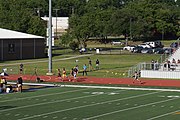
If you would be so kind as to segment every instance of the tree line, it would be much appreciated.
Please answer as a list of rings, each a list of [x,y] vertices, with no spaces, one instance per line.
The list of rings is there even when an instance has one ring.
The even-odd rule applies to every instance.
[[[108,36],[118,36],[123,35],[127,38],[131,40],[147,39],[174,39],[180,36],[180,0],[52,0],[52,7],[53,11],[52,15],[56,17],[56,13],[54,9],[59,9],[57,13],[57,17],[69,17],[69,23],[70,27],[67,34],[63,37],[62,37],[64,41],[71,41],[75,38],[80,44],[84,45],[89,38],[94,37],[98,38],[102,40],[106,40]],[[40,17],[48,16],[48,8],[49,0],[27,0],[29,1],[21,0],[0,0],[0,27],[38,35],[45,36],[46,32],[47,23],[43,21]]]

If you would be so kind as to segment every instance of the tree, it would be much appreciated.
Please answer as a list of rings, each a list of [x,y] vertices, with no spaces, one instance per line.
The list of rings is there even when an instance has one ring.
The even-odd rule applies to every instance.
[[[67,33],[65,35],[64,33],[62,37],[61,38],[61,44],[65,46],[67,46],[73,39],[71,35],[72,34]]]
[[[35,15],[34,17],[33,10],[27,7],[26,1],[22,0],[15,1],[13,0],[2,0],[4,1],[0,1],[0,27],[5,28],[22,32],[28,33],[32,33],[37,35],[41,35],[44,36],[46,32],[44,22],[39,18],[38,20]]]
[[[144,37],[149,38],[155,38],[160,39],[163,35],[168,38],[168,34],[171,38],[175,36],[176,36],[178,29],[179,24],[178,21],[179,13],[176,5],[171,1],[171,2],[159,0],[137,0],[139,1],[134,1],[130,2],[127,4],[121,9],[116,12],[113,16],[111,20],[112,20],[113,32],[115,34],[122,34],[136,38]]]

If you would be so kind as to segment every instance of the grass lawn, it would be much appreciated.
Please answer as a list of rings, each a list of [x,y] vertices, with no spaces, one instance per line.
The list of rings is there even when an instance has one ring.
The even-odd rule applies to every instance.
[[[2,94],[0,96],[0,116],[1,120],[155,120],[178,120],[180,116],[180,105],[179,101],[180,97],[180,93],[178,92],[147,91],[127,90],[114,89],[110,89],[88,88],[82,88],[60,87],[53,88],[48,88],[36,91],[32,91],[20,93]]]
[[[63,66],[64,67],[66,68],[68,75],[70,71],[74,66],[78,65],[81,73],[83,64],[87,64],[88,66],[88,58],[91,58],[93,65],[94,69],[95,67],[95,63],[96,59],[100,59],[100,70],[96,71],[96,70],[89,72],[89,76],[102,77],[126,77],[128,72],[129,68],[142,62],[151,62],[152,59],[156,60],[160,60],[160,55],[152,54],[130,54],[126,52],[128,51],[122,52],[119,50],[117,50],[117,54],[115,55],[110,55],[111,51],[107,51],[107,55],[94,55],[82,57],[80,57],[78,52],[72,52],[72,50],[68,49],[56,49],[58,50],[53,50],[53,55],[52,70],[54,74],[57,74],[57,70],[59,67],[62,71]],[[34,59],[22,60],[8,61],[4,61],[0,63],[0,69],[7,68],[8,68],[8,73],[13,74],[18,74],[19,70],[19,64],[22,63],[24,64],[24,73],[27,74],[33,74],[34,72],[34,68],[37,67],[39,76],[40,75],[45,75],[48,71],[48,58],[44,58],[40,59]],[[109,43],[110,44],[101,44],[98,42],[88,42],[88,48],[97,48],[95,47],[104,48],[122,48],[122,46],[114,46]],[[175,41],[176,40],[173,40],[169,41],[162,41],[162,42],[165,46],[169,46],[171,43]],[[129,44],[140,44],[141,42],[142,41],[135,42],[129,41]],[[74,61],[78,60],[78,62]],[[92,52],[95,53],[95,52],[96,51]]]
[[[74,66],[78,65],[79,67],[80,73],[82,70],[83,64],[88,64],[89,59],[87,58],[91,58],[94,69],[95,69],[95,63],[96,59],[99,59],[100,61],[100,70],[95,70],[88,73],[89,76],[104,77],[126,77],[129,68],[141,62],[149,62],[152,60],[150,59],[158,60],[160,57],[160,55],[152,54],[141,54],[113,55],[95,55],[85,54],[88,56],[81,56],[78,54],[68,54],[70,55],[66,55],[54,56],[53,58],[52,67],[53,73],[57,74],[57,69],[59,68],[62,70],[63,67],[65,67],[67,71],[68,75],[70,71]],[[20,63],[24,63],[24,70],[25,74],[33,74],[34,72],[34,67],[37,67],[39,76],[40,75],[45,75],[48,71],[48,58],[43,58],[43,59],[23,60],[11,61],[7,61],[0,64],[1,68],[8,68],[8,73],[17,74],[19,69],[19,67],[18,69]],[[73,57],[78,57],[76,58],[71,58]],[[117,73],[116,75],[113,73]],[[78,60],[78,62],[75,61]],[[81,74],[82,73],[78,74],[81,75]]]

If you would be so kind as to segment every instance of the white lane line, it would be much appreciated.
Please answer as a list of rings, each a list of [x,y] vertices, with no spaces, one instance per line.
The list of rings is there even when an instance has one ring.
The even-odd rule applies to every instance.
[[[147,119],[148,120],[152,120],[166,116],[177,112],[180,112],[180,110],[176,110],[178,111],[175,111],[164,114],[157,116]]]
[[[0,111],[1,112],[13,110],[25,108],[37,106],[49,104],[52,104],[66,101],[72,102],[69,100],[74,100],[84,98],[96,96],[98,96],[98,94],[94,95],[90,95],[84,96],[73,98],[69,98],[61,100],[53,101],[55,100],[51,101],[42,103],[34,104],[23,106],[13,108],[1,110]],[[126,91],[124,90],[120,90],[122,91],[118,91],[121,92]]]
[[[54,117],[53,118],[53,119],[57,119],[59,117],[56,116]]]
[[[156,102],[146,104],[134,107],[132,107],[125,109],[115,111],[107,113],[106,113],[99,115],[87,118],[85,118],[85,120],[89,120],[101,117],[105,116],[110,115],[121,112],[135,109],[148,106],[161,103],[168,102],[176,99],[178,98],[172,98],[174,99],[170,99]]]
[[[64,87],[72,87],[79,88],[77,87],[82,88],[95,88],[110,89],[115,89],[130,90],[136,90],[151,91],[155,91],[170,92],[180,92],[180,89],[163,89],[149,88],[139,88],[131,87],[133,88],[129,87],[117,87],[103,86],[94,86],[80,85],[67,85]]]
[[[43,116],[43,118],[47,118],[49,116]]]
[[[41,97],[51,96],[56,95],[64,94],[74,92],[81,91],[89,89],[90,88],[85,88],[87,89],[80,89],[68,91],[55,93],[51,94],[46,94],[34,96],[21,98],[18,98],[6,100],[1,100],[0,103],[4,102],[15,101],[23,100],[36,98]]]
[[[151,95],[156,94],[161,92],[153,92],[151,93],[142,94],[138,95],[129,97],[117,99],[103,102],[91,104],[80,106],[70,108],[56,111],[45,113],[41,114],[33,115],[32,116],[19,119],[17,120],[23,120],[30,119],[43,116],[48,115],[49,115],[53,114],[67,111],[72,110],[78,109],[82,108],[89,107],[102,104],[106,104],[112,102],[120,101],[134,98],[141,97],[149,95]],[[94,96],[96,96],[95,94]]]
[[[21,114],[16,114],[13,116],[19,116]]]
[[[62,102],[69,100],[74,100],[84,98],[96,96],[98,95],[86,95],[88,96],[83,96],[74,98],[70,98],[62,100],[56,100],[58,101],[53,100],[49,102],[40,103],[36,104],[34,104],[23,106],[13,108],[1,110],[0,111],[1,112],[13,110],[25,108],[37,106],[49,104],[52,104]]]
[[[67,117],[63,117],[65,118],[61,118],[63,119],[67,119]]]

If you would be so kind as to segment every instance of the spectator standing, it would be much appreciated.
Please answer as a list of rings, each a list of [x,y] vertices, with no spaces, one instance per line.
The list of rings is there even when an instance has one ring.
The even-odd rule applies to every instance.
[[[19,67],[19,70],[20,74],[23,74],[23,66],[25,66],[21,63]]]
[[[153,71],[154,69],[154,60],[152,58],[151,63],[151,67]]]
[[[23,80],[21,76],[20,76],[17,81],[17,92],[22,92],[22,90]]]
[[[37,67],[35,67],[34,70],[34,75],[38,76],[37,71]]]
[[[157,61],[154,61],[154,70],[158,70],[158,65],[159,65]]]
[[[100,63],[98,59],[96,61],[96,70],[100,69],[99,68],[99,63]]]
[[[87,77],[87,67],[85,63],[83,66],[83,77],[85,73]]]
[[[173,57],[172,61],[172,65],[175,66],[176,66],[176,61]]]
[[[89,57],[89,71],[93,70],[92,63],[91,59]]]

